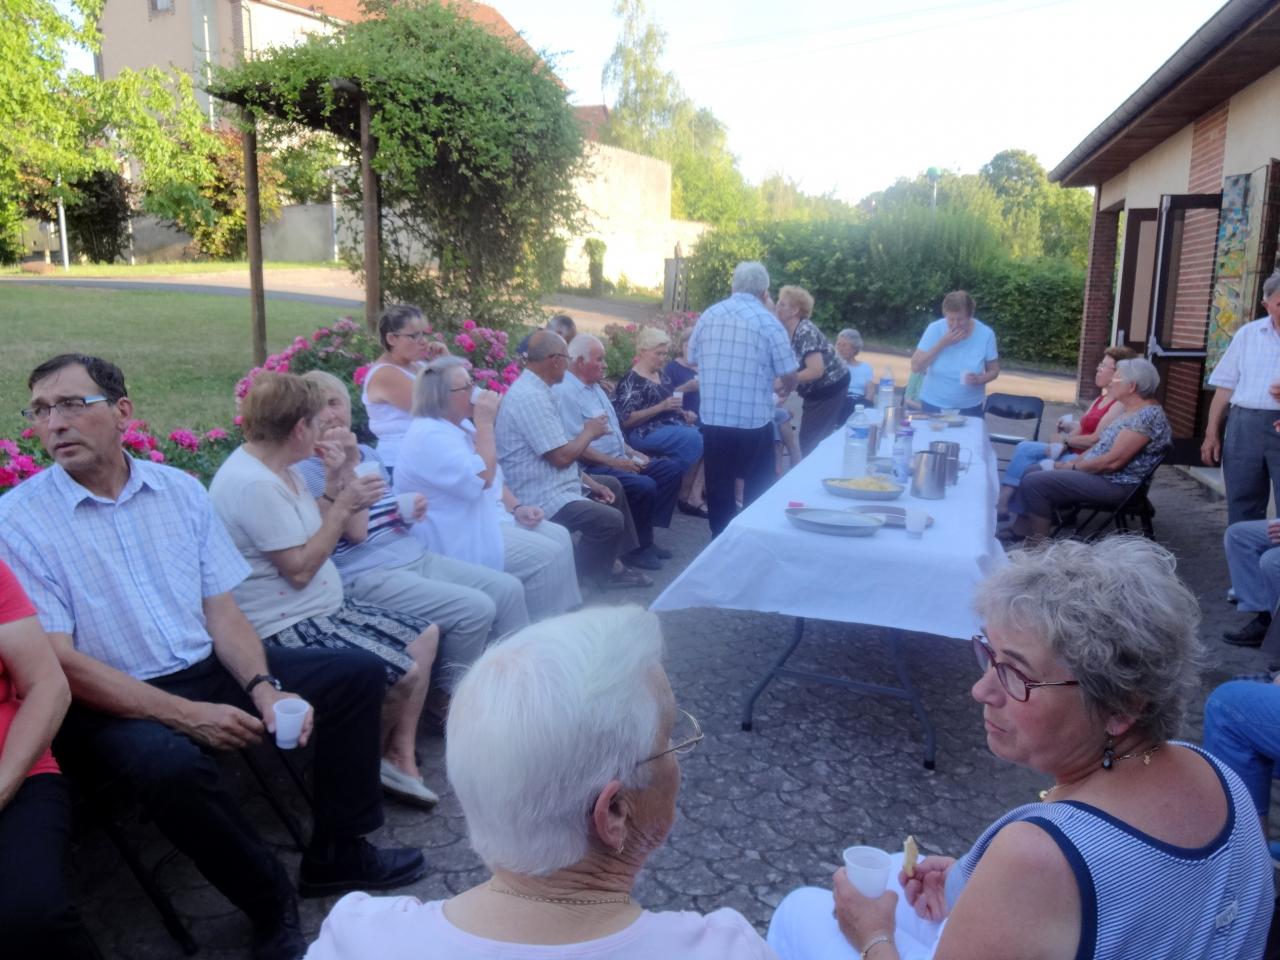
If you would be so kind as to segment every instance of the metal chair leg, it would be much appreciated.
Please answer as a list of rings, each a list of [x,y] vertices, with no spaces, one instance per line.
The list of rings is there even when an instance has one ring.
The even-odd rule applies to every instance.
[[[125,837],[118,824],[108,814],[101,814],[98,820],[150,900],[159,913],[166,930],[187,956],[194,956],[198,951],[198,946],[176,912],[170,899],[155,881],[150,872],[142,863],[133,847]]]
[[[259,786],[260,791],[279,819],[293,838],[296,848],[300,853],[306,850],[306,840],[298,821],[280,800],[260,764],[249,749],[240,750],[243,759]]]

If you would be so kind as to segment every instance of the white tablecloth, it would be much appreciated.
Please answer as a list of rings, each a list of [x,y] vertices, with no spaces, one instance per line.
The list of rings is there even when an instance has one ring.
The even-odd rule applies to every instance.
[[[996,462],[983,420],[969,417],[965,426],[938,431],[917,428],[913,444],[917,451],[940,439],[958,441],[972,456],[971,466],[941,500],[916,499],[907,490],[891,505],[924,507],[935,520],[920,539],[909,538],[904,528],[883,527],[872,537],[840,537],[799,530],[784,515],[789,501],[803,501],[806,506],[842,509],[863,503],[827,494],[820,480],[842,475],[843,430],[837,431],[740,514],[651,605],[654,610],[706,607],[739,609],[842,622],[877,625],[964,639],[979,631],[979,622],[972,608],[973,589],[985,576],[1008,560],[994,535],[998,478]],[[890,445],[883,441],[879,452],[886,455]]]

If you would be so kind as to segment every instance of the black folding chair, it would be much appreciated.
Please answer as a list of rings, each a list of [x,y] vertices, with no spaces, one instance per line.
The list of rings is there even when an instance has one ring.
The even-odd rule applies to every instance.
[[[1153,522],[1155,509],[1147,496],[1156,471],[1163,463],[1170,451],[1165,450],[1140,481],[1117,506],[1084,501],[1079,504],[1073,517],[1060,519],[1053,532],[1055,536],[1064,526],[1073,525],[1072,538],[1089,542],[1101,537],[1112,524],[1117,532],[1126,533],[1130,531],[1130,521],[1138,521],[1146,538],[1155,540]],[[1101,515],[1102,520],[1093,530],[1089,530],[1090,525]],[[1081,516],[1086,510],[1089,514],[1081,521]]]
[[[1011,447],[1024,440],[1038,440],[1045,407],[1044,401],[1037,397],[999,393],[993,393],[988,396],[984,405],[984,419],[988,416],[1003,420],[1016,421],[1036,421],[1031,436],[991,432],[990,439],[993,444],[1004,444]],[[1006,464],[1010,458],[997,458],[1000,464]]]

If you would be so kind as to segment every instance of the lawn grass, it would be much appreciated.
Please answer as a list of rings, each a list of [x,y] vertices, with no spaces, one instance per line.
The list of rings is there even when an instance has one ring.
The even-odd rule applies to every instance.
[[[234,415],[233,386],[252,365],[249,305],[247,298],[167,292],[70,289],[4,283],[0,285],[0,326],[5,344],[0,362],[0,436],[13,436],[26,425],[17,412],[29,402],[25,379],[33,367],[56,353],[73,351],[101,355],[122,367],[138,416],[165,432],[178,427],[205,428],[229,425]],[[341,308],[267,299],[267,347],[272,353],[283,348],[297,335],[306,335],[338,318]]]
[[[110,264],[74,264],[65,272],[57,263],[51,276],[77,278],[102,278],[127,279],[168,276],[196,275],[248,271],[248,262],[216,261],[197,262],[180,261],[132,265],[116,263]],[[264,262],[264,270],[295,269],[343,269],[343,264],[336,262]],[[0,267],[0,276],[24,276],[18,266]]]

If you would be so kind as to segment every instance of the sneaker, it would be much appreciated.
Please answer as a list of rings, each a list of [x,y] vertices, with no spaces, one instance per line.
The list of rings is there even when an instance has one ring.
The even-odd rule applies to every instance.
[[[1239,630],[1226,632],[1222,635],[1224,642],[1233,646],[1248,647],[1260,647],[1270,626],[1271,618],[1269,614],[1259,613]]]
[[[392,889],[412,883],[423,876],[427,869],[421,850],[402,848],[375,848],[364,837],[330,843],[328,851],[320,852],[309,848],[302,858],[299,874],[298,894],[306,898],[341,895],[347,892]]]
[[[307,943],[300,930],[300,923],[296,901],[291,901],[280,917],[272,923],[255,924],[251,952],[252,960],[301,960],[307,950]]]
[[[630,588],[634,587],[643,588],[651,587],[654,581],[640,570],[624,566],[623,570],[612,574],[605,580],[601,582],[601,587],[605,589],[612,588]]]
[[[416,778],[396,767],[383,758],[380,769],[380,781],[384,792],[402,801],[427,809],[433,808],[439,801],[438,795],[428,787],[421,778]]]

